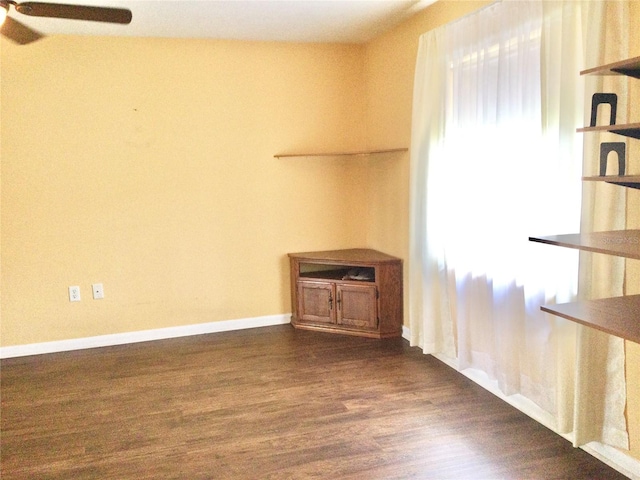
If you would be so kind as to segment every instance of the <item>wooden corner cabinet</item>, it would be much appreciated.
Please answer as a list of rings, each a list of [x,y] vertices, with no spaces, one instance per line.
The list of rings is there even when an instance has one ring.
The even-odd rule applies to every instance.
[[[542,306],[541,310],[640,344],[640,295],[629,295],[627,296]],[[602,254],[618,256],[631,259],[640,259],[640,230],[621,230],[619,231],[597,232],[548,236],[544,237],[530,237],[531,241]],[[633,58],[583,71],[581,75],[622,75],[640,79],[640,57]],[[577,132],[610,132],[640,140],[640,122],[626,125],[610,125],[579,128]],[[582,178],[586,181],[600,181],[634,189],[640,189],[640,175],[611,176],[602,175]]]
[[[288,254],[290,261],[292,312],[291,324],[296,328],[376,338],[398,337],[402,335],[403,313],[402,259],[369,249],[338,250]]]

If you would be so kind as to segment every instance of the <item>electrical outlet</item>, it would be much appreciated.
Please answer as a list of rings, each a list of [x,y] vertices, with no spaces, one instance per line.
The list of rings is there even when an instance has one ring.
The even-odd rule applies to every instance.
[[[103,299],[104,297],[104,291],[103,284],[99,283],[97,284],[92,284],[93,298],[96,299]]]
[[[78,286],[70,286],[69,289],[69,300],[72,302],[77,302],[81,301],[80,291],[80,287]]]

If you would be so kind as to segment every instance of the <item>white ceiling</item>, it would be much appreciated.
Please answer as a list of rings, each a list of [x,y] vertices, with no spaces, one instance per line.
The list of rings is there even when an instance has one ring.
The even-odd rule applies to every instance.
[[[208,38],[271,41],[360,43],[366,42],[437,0],[77,0],[55,0],[51,3],[72,3],[127,8],[132,11],[133,21],[128,25],[116,25],[74,20],[29,17],[18,13],[11,7],[9,16],[46,35],[58,34],[89,35],[112,35],[156,37]]]

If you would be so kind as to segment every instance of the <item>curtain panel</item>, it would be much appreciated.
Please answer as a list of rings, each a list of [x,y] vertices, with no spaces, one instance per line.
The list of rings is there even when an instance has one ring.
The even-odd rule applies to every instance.
[[[529,243],[528,236],[575,232],[608,220],[611,208],[617,209],[615,222],[624,221],[617,197],[595,209],[593,194],[582,194],[583,140],[574,130],[584,122],[585,82],[578,71],[598,64],[606,55],[604,38],[608,29],[623,33],[624,12],[607,16],[621,21],[616,25],[604,23],[605,9],[625,9],[621,2],[611,2],[547,1],[504,1],[420,36],[415,74],[411,150],[411,205],[409,283],[409,314],[412,345],[421,347],[426,354],[438,354],[462,370],[476,368],[494,380],[505,395],[522,395],[543,410],[557,432],[569,435],[577,446],[594,440],[628,449],[625,417],[624,342],[539,311],[540,304],[570,301],[597,293],[616,294],[623,272],[619,264],[600,267],[574,251]],[[594,271],[603,267],[609,281],[597,288]],[[617,56],[623,42],[613,42]]]

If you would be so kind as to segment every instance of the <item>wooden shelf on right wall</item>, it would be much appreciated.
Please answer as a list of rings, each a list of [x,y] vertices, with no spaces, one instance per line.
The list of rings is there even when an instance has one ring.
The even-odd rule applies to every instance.
[[[607,298],[541,306],[543,311],[625,339],[640,343],[640,295],[630,295],[628,296]],[[640,259],[640,230],[615,231],[558,235],[539,237],[529,237],[530,241],[551,245],[634,259]]]
[[[577,249],[586,251],[635,259],[640,259],[640,230],[619,230],[617,231],[610,231],[575,234],[569,234],[535,237],[530,237],[529,241],[570,248]]]
[[[629,188],[640,189],[640,175],[632,175],[616,176],[610,175],[612,176],[591,176],[583,177],[582,180],[589,181],[604,182],[620,186],[628,187]]]
[[[593,75],[597,76],[620,75],[631,76],[629,77],[640,78],[640,57],[635,57],[629,59],[599,66],[581,71],[579,75]]]
[[[628,295],[630,296],[608,298],[553,305],[545,305],[540,308],[544,311],[640,344],[640,295]],[[530,241],[602,254],[618,256],[633,259],[640,259],[640,230],[614,231],[558,235],[539,237],[529,237]],[[634,57],[626,60],[599,66],[582,71],[580,75],[621,75],[640,79],[640,57]],[[618,134],[640,140],[640,123],[633,124],[593,126],[576,129],[582,133],[592,132],[599,133],[606,132]],[[599,181],[640,190],[640,175],[626,175],[624,176],[611,176],[583,177],[583,181]]]
[[[616,336],[640,343],[640,295],[628,295],[630,296],[608,298],[570,303],[543,306],[540,308],[544,311]]]
[[[580,133],[597,132],[603,132],[614,133],[619,135],[633,138],[640,139],[640,123],[634,123],[630,124],[620,124],[596,126],[582,127],[575,130]]]

